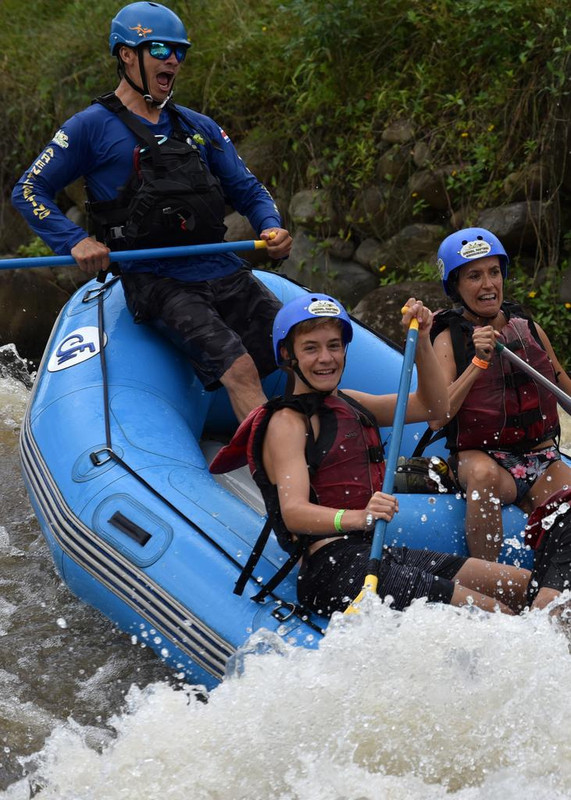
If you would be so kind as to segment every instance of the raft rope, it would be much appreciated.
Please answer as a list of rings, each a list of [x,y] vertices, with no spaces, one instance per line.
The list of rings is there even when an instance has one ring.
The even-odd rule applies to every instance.
[[[108,460],[112,460],[121,467],[207,541],[236,568],[242,573],[244,569],[243,565],[226,551],[220,544],[149,483],[131,467],[113,450],[109,406],[109,392],[108,373],[104,342],[105,335],[104,304],[106,290],[119,280],[121,276],[117,275],[96,290],[89,290],[83,298],[83,302],[87,302],[96,296],[98,304],[98,326],[99,350],[102,379],[103,403],[105,434],[105,447],[90,454],[91,461],[96,466],[100,466]],[[269,585],[273,583],[272,578],[252,600],[269,595],[280,607],[289,611],[287,616],[280,615],[279,608],[272,613],[279,621],[284,622],[292,616],[297,617],[318,633],[324,634],[324,630],[310,619],[309,612],[298,605],[282,599],[271,590],[267,590]],[[105,460],[98,459],[101,452],[109,457]],[[256,588],[260,589],[259,582],[255,578],[249,577],[256,584]]]

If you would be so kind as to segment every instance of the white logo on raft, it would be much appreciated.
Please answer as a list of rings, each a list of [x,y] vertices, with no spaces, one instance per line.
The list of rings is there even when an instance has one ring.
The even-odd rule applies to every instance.
[[[315,300],[309,304],[307,309],[309,313],[318,316],[336,316],[341,313],[341,309],[333,302],[329,300]]]
[[[89,359],[98,354],[100,350],[99,341],[99,329],[93,325],[75,330],[62,339],[49,359],[47,367],[48,371],[53,372],[63,370],[81,363]],[[107,343],[107,336],[104,334],[104,347]]]
[[[465,243],[459,252],[459,255],[466,259],[476,259],[487,256],[491,250],[491,246],[488,242],[478,239]]]

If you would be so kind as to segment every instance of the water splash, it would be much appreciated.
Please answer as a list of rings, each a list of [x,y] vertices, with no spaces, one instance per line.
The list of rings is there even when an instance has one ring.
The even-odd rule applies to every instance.
[[[368,598],[359,615],[335,617],[318,651],[309,651],[257,640],[247,646],[239,668],[203,701],[188,686],[183,692],[163,683],[129,690],[124,711],[109,721],[116,738],[105,742],[72,721],[55,729],[35,763],[33,776],[40,800],[115,800],[139,794],[149,800],[211,800],[218,797],[311,800],[390,797],[405,800],[453,797],[468,800],[501,796],[507,800],[571,796],[571,742],[567,734],[571,701],[569,641],[544,611],[513,617],[415,602],[404,614],[392,611],[375,598]]]

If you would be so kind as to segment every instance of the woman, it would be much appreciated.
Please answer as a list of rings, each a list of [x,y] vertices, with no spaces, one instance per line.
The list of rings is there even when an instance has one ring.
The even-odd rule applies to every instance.
[[[515,503],[529,514],[555,492],[571,484],[571,470],[562,460],[555,440],[560,429],[555,396],[496,351],[496,341],[515,351],[535,369],[571,394],[571,380],[562,368],[544,331],[527,316],[519,306],[504,301],[504,285],[509,259],[499,239],[486,229],[468,228],[448,236],[439,247],[438,264],[445,292],[459,307],[436,315],[432,333],[435,353],[449,386],[450,411],[448,416],[429,424],[435,429],[445,425],[448,445],[456,460],[457,477],[467,496],[466,533],[470,555],[496,561],[503,543],[501,504]],[[548,603],[559,591],[546,588],[540,604]]]

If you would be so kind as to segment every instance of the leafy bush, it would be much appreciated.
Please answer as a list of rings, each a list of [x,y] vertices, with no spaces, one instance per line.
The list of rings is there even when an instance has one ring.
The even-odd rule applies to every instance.
[[[447,180],[447,190],[468,224],[481,208],[506,203],[504,180],[509,173],[536,162],[545,163],[549,202],[555,209],[532,275],[522,272],[527,292],[535,291],[539,267],[553,270],[554,282],[561,271],[560,246],[571,222],[558,198],[566,160],[557,155],[563,152],[571,108],[569,88],[571,73],[571,7],[566,0],[277,0],[164,0],[187,24],[194,45],[177,82],[176,99],[216,118],[237,142],[253,128],[261,128],[272,145],[275,167],[271,182],[286,198],[301,188],[325,186],[346,216],[342,236],[359,236],[352,226],[352,206],[360,187],[383,182],[375,173],[387,124],[405,119],[415,130],[415,140],[430,145],[430,166],[456,165]],[[32,8],[19,0],[2,0],[4,41],[0,96],[4,112],[0,121],[3,158],[0,162],[0,194],[6,199],[15,180],[64,119],[116,84],[115,64],[108,51],[109,22],[123,4],[117,0],[36,0]],[[426,219],[426,204],[411,198],[412,218]]]

